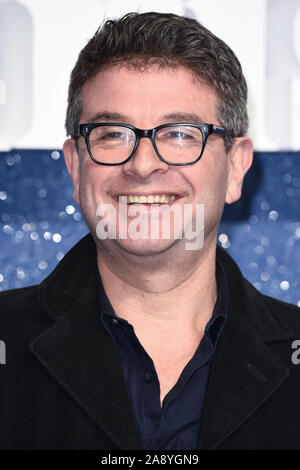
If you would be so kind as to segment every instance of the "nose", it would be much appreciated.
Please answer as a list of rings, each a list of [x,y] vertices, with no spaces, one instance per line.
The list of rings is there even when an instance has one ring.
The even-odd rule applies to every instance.
[[[144,179],[148,178],[153,172],[158,172],[162,173],[168,170],[168,164],[164,162],[160,159],[156,153],[151,140],[147,137],[141,137],[138,145],[134,154],[130,159],[130,160],[123,165],[123,169],[126,173],[130,174],[134,174]]]

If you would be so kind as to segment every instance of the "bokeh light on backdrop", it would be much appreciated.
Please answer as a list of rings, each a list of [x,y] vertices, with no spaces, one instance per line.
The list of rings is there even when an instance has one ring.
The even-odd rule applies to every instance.
[[[69,76],[79,52],[105,17],[117,17],[129,11],[162,11],[188,15],[196,18],[231,46],[241,61],[249,86],[250,135],[253,139],[256,152],[253,166],[246,177],[242,199],[231,206],[226,206],[219,232],[218,241],[237,261],[243,273],[261,292],[300,305],[300,46],[300,0],[252,0],[241,2],[237,0],[216,0],[210,4],[203,0],[167,0],[162,4],[154,0],[129,0],[125,3],[118,0],[87,0],[83,8],[82,0],[39,0],[7,1],[0,0],[0,290],[12,289],[38,283],[54,268],[64,255],[88,230],[79,208],[72,199],[72,185],[60,150],[65,137],[64,124]]]

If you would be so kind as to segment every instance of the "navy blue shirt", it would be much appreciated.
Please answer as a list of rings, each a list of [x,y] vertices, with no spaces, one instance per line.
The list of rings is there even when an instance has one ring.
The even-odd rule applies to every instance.
[[[101,321],[113,340],[119,357],[136,422],[139,431],[143,449],[180,450],[196,450],[202,411],[210,364],[227,317],[228,297],[228,286],[224,269],[221,263],[218,259],[216,265],[217,293],[217,300],[211,318],[206,326],[204,334],[192,359],[187,363],[174,387],[165,396],[161,408],[160,401],[160,389],[158,377],[152,360],[139,341],[135,334],[133,326],[127,321],[116,315],[105,293],[98,270],[97,275],[99,285],[100,311]]]

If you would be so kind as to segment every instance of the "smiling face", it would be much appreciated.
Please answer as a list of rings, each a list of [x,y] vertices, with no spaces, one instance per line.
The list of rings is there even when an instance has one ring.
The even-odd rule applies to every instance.
[[[83,137],[78,140],[79,149],[78,154],[73,139],[67,140],[64,145],[64,153],[67,166],[72,177],[74,188],[74,200],[79,204],[88,226],[97,244],[111,250],[123,250],[134,255],[151,255],[168,251],[174,253],[184,249],[186,240],[174,238],[171,225],[171,235],[167,240],[161,236],[161,215],[157,214],[157,207],[151,206],[151,197],[143,217],[151,224],[159,224],[159,237],[155,239],[133,239],[129,236],[119,238],[125,219],[117,220],[116,239],[99,240],[96,234],[96,227],[99,221],[96,209],[102,204],[113,205],[117,214],[119,209],[119,196],[151,196],[166,195],[167,201],[177,205],[184,213],[184,204],[189,204],[192,209],[193,217],[196,218],[196,204],[204,204],[204,247],[215,242],[219,222],[225,202],[231,203],[240,197],[243,176],[251,164],[252,147],[248,138],[238,138],[227,155],[222,137],[210,134],[202,158],[197,163],[187,166],[173,166],[159,160],[149,138],[142,138],[134,155],[127,163],[117,166],[106,166],[97,164],[89,157]],[[80,123],[95,122],[116,122],[128,124],[141,129],[149,129],[165,123],[184,122],[210,123],[220,125],[217,116],[217,96],[213,89],[195,80],[191,72],[183,68],[170,69],[150,68],[145,71],[139,71],[124,67],[115,66],[100,72],[83,87],[82,111]],[[135,218],[126,212],[127,223]],[[147,201],[143,198],[134,200],[143,202]],[[160,199],[153,199],[157,204]]]

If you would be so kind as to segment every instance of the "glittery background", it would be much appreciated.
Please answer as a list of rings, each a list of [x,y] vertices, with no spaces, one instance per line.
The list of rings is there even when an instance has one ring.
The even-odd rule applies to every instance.
[[[0,290],[16,288],[38,283],[52,270],[65,254],[88,230],[79,208],[73,201],[71,180],[67,172],[61,151],[53,150],[19,150],[8,152],[0,152]],[[300,305],[300,152],[288,153],[256,153],[254,163],[245,180],[242,199],[230,206],[226,206],[219,232],[219,242],[233,257],[238,263],[244,275],[262,292],[277,298]]]

